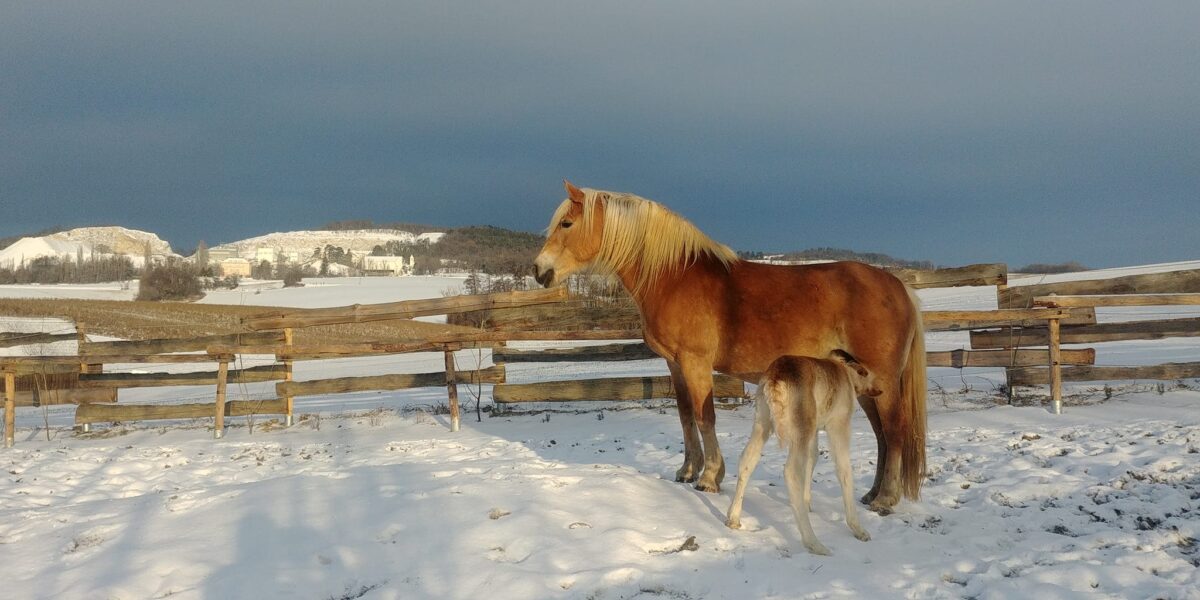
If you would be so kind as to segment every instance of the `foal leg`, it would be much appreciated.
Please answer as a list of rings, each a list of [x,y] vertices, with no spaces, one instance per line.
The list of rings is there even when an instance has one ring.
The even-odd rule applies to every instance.
[[[805,506],[803,498],[810,494],[811,482],[811,469],[808,465],[813,461],[807,456],[811,444],[808,438],[817,436],[815,431],[797,432],[799,438],[790,444],[788,457],[785,467],[785,480],[789,493],[789,500],[806,549],[813,554],[829,555],[830,551],[819,542],[811,525],[808,508]]]
[[[772,432],[772,426],[768,401],[764,394],[760,394],[755,397],[755,418],[752,430],[746,447],[740,457],[738,469],[738,479],[732,502],[727,514],[726,525],[733,529],[741,529],[740,516],[744,495],[752,474],[762,455],[762,449]]]
[[[836,472],[841,488],[846,522],[855,537],[862,541],[870,540],[869,534],[861,527],[853,495],[853,477],[849,457],[850,435],[850,421],[848,413],[844,419],[838,418],[837,422],[828,424],[826,430],[832,456],[835,462]]]
[[[803,487],[804,493],[803,501],[807,510],[811,511],[811,491],[816,458],[819,456],[818,441],[818,435],[814,432],[811,438],[808,448],[807,460],[805,464],[805,472],[807,476],[807,485]]]
[[[677,399],[677,408],[683,433],[684,449],[684,463],[676,472],[676,481],[690,483],[696,481],[701,471],[703,464],[703,455],[692,403],[689,396],[686,384],[679,366],[669,361],[668,365]]]

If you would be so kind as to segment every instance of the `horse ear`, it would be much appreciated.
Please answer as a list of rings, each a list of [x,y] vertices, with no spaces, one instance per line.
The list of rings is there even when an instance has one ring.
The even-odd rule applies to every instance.
[[[570,200],[575,203],[581,203],[584,198],[584,192],[565,179],[564,180],[564,186]]]

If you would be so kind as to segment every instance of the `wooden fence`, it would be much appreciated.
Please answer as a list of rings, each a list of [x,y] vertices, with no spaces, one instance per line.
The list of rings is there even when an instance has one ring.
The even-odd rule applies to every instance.
[[[568,331],[466,331],[442,334],[419,340],[306,345],[293,344],[293,330],[310,326],[377,321],[487,309],[501,311],[565,301],[564,288],[319,309],[271,310],[244,320],[246,333],[185,339],[80,343],[78,356],[0,357],[0,370],[5,380],[5,443],[13,445],[15,407],[77,403],[76,424],[83,428],[97,422],[213,417],[215,437],[222,436],[225,416],[278,414],[290,425],[297,396],[446,385],[452,431],[459,428],[458,383],[492,383],[495,403],[625,400],[673,397],[669,377],[607,378],[510,384],[505,368],[508,363],[642,360],[655,357],[640,340],[640,330]],[[1131,367],[1095,367],[1096,349],[1061,349],[1063,344],[1200,335],[1200,318],[1097,324],[1095,307],[1124,306],[1195,305],[1200,301],[1200,270],[1092,281],[1008,288],[1005,265],[993,264],[931,271],[900,271],[895,273],[913,287],[996,286],[999,309],[979,311],[924,311],[926,331],[969,331],[970,349],[928,352],[927,365],[933,367],[1005,367],[1009,386],[1050,385],[1053,408],[1061,410],[1061,382],[1120,379],[1171,379],[1200,377],[1200,363]],[[298,382],[293,380],[294,361],[401,354],[415,352],[442,352],[445,358],[443,372],[349,377]],[[118,404],[118,389],[187,385],[216,385],[213,403],[154,405]],[[213,363],[216,370],[185,373],[105,373],[103,365]],[[226,401],[228,383],[275,381],[275,399]],[[507,342],[521,340],[635,340],[596,346],[526,350],[506,347]],[[491,348],[495,367],[457,371],[452,353],[465,348]],[[0,335],[0,344],[43,343],[74,338],[76,334]],[[714,391],[716,397],[745,397],[743,381],[717,374]],[[239,355],[273,355],[277,364],[231,370]]]

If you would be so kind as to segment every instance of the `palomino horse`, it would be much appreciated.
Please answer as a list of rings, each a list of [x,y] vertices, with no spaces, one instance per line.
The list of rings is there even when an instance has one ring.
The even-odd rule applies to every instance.
[[[788,453],[784,475],[793,512],[805,546],[813,554],[829,555],[829,550],[816,538],[810,520],[812,474],[817,455],[817,432],[825,430],[841,488],[847,525],[858,540],[868,541],[871,536],[861,527],[853,498],[853,480],[849,457],[850,421],[856,397],[880,395],[871,375],[855,358],[841,350],[836,350],[826,359],[789,355],[781,356],[770,364],[760,383],[755,400],[755,422],[747,445],[739,461],[737,486],[727,515],[726,526],[739,530],[743,498],[752,473],[761,457],[763,446],[774,429]]]
[[[547,287],[562,283],[570,274],[590,265],[614,273],[631,294],[640,310],[646,344],[667,361],[676,392],[685,446],[684,464],[676,473],[677,481],[696,482],[697,490],[718,492],[726,470],[716,437],[712,390],[714,369],[755,383],[774,358],[783,355],[824,356],[839,348],[850,352],[875,375],[881,396],[858,398],[876,433],[878,457],[874,484],[862,500],[881,513],[889,512],[902,495],[917,499],[925,470],[925,360],[923,327],[916,297],[899,279],[882,270],[861,263],[845,262],[798,266],[776,266],[739,260],[731,249],[712,240],[686,220],[657,203],[628,194],[579,189],[565,181],[568,197],[556,210],[547,232],[547,240],[535,262],[535,278]]]

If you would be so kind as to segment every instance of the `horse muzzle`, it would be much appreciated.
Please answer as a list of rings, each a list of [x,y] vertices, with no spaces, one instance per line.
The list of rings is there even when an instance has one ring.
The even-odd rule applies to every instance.
[[[555,272],[553,268],[543,271],[535,265],[535,280],[544,287],[548,288],[553,284],[555,277]]]

